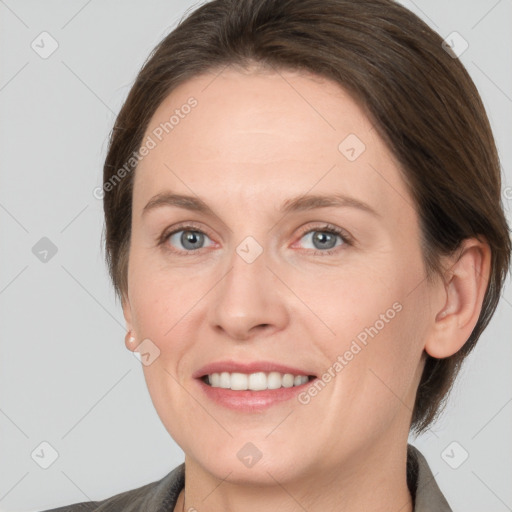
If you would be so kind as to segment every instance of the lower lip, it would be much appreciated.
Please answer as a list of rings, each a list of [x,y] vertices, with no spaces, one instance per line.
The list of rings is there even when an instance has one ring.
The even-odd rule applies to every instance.
[[[316,378],[300,385],[287,388],[283,387],[276,389],[270,389],[258,391],[248,390],[243,390],[239,391],[223,388],[210,386],[200,379],[197,380],[201,388],[208,398],[225,407],[235,410],[245,412],[255,412],[260,411],[282,402],[289,400],[293,398],[316,380]]]

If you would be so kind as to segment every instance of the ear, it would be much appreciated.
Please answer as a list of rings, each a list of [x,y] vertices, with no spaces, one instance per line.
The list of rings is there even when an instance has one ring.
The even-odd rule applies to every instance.
[[[454,354],[466,343],[478,320],[481,310],[490,275],[491,251],[487,242],[471,238],[463,241],[455,256],[448,258],[447,264],[448,268],[443,277],[443,281],[439,286],[444,287],[441,304],[434,312],[436,314],[433,325],[425,345],[425,351],[434,358],[445,358]]]
[[[125,336],[125,345],[128,350],[134,351],[135,347],[137,346],[137,342],[130,338],[135,335],[133,330],[132,317],[131,306],[128,298],[126,294],[123,294],[122,299],[122,305],[123,315],[125,319],[126,323],[127,332]]]

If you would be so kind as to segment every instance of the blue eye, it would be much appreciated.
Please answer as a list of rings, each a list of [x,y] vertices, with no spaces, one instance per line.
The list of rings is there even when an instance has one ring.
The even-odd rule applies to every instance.
[[[192,225],[185,225],[171,231],[162,235],[157,244],[162,245],[171,252],[183,255],[194,255],[203,248],[215,246],[215,244],[207,234],[197,227]],[[309,243],[314,245],[308,252],[312,252],[315,255],[324,256],[333,254],[337,252],[347,245],[353,245],[352,240],[349,235],[340,229],[330,224],[302,232],[300,239],[308,238]],[[205,246],[206,241],[210,241],[209,245]]]
[[[192,226],[186,226],[165,235],[163,242],[168,242],[175,247],[179,243],[183,248],[178,248],[179,251],[189,252],[196,251],[203,248],[203,244],[205,243],[205,239],[211,240],[205,233]]]
[[[350,245],[351,242],[347,236],[339,229],[330,225],[325,226],[314,229],[310,229],[301,236],[302,239],[307,237],[313,245],[312,249],[315,255],[329,255],[338,252],[336,248],[345,245]],[[340,243],[336,243],[339,238]]]

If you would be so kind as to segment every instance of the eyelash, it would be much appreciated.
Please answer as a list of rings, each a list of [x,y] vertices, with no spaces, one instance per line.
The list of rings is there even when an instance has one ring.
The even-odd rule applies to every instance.
[[[337,246],[334,248],[322,251],[320,250],[305,249],[314,255],[325,256],[331,255],[339,251],[345,245],[350,246],[354,246],[354,240],[344,231],[331,224],[325,224],[322,226],[302,229],[300,234],[299,239],[311,232],[320,232],[333,234],[339,236],[343,243],[341,246]],[[189,256],[197,255],[195,254],[202,249],[198,249],[189,251],[180,251],[172,249],[165,245],[169,237],[181,231],[188,231],[197,232],[206,235],[211,239],[211,237],[196,225],[189,223],[188,224],[175,227],[172,231],[166,232],[165,230],[158,240],[157,245],[160,246],[164,246],[164,249],[169,251],[174,254]]]
[[[342,240],[342,244],[331,249],[320,251],[322,250],[318,250],[304,249],[314,255],[325,256],[329,256],[343,250],[343,246],[350,246],[354,245],[353,239],[343,230],[331,224],[324,224],[323,226],[313,227],[314,228],[308,227],[301,230],[299,238],[300,240],[305,235],[311,232],[317,232],[328,233],[336,235]]]

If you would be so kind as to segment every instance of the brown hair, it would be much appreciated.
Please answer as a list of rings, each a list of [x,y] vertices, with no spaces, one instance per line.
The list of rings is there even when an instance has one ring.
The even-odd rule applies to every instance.
[[[213,0],[197,8],[159,43],[142,67],[117,118],[111,134],[104,170],[104,198],[106,237],[106,259],[117,297],[122,300],[127,292],[127,274],[131,225],[133,179],[137,161],[131,156],[138,151],[151,118],[158,107],[174,88],[188,79],[207,72],[220,71],[226,66],[243,68],[255,63],[266,69],[300,70],[331,79],[350,93],[367,114],[401,166],[419,214],[423,239],[423,252],[428,279],[442,271],[439,256],[453,253],[465,238],[484,236],[492,251],[490,279],[478,321],[466,344],[455,355],[443,359],[427,358],[417,393],[411,427],[418,433],[424,431],[440,413],[463,360],[470,352],[495,311],[510,262],[511,242],[501,199],[500,163],[487,115],[476,87],[461,62],[442,47],[443,39],[413,13],[391,0]]]

